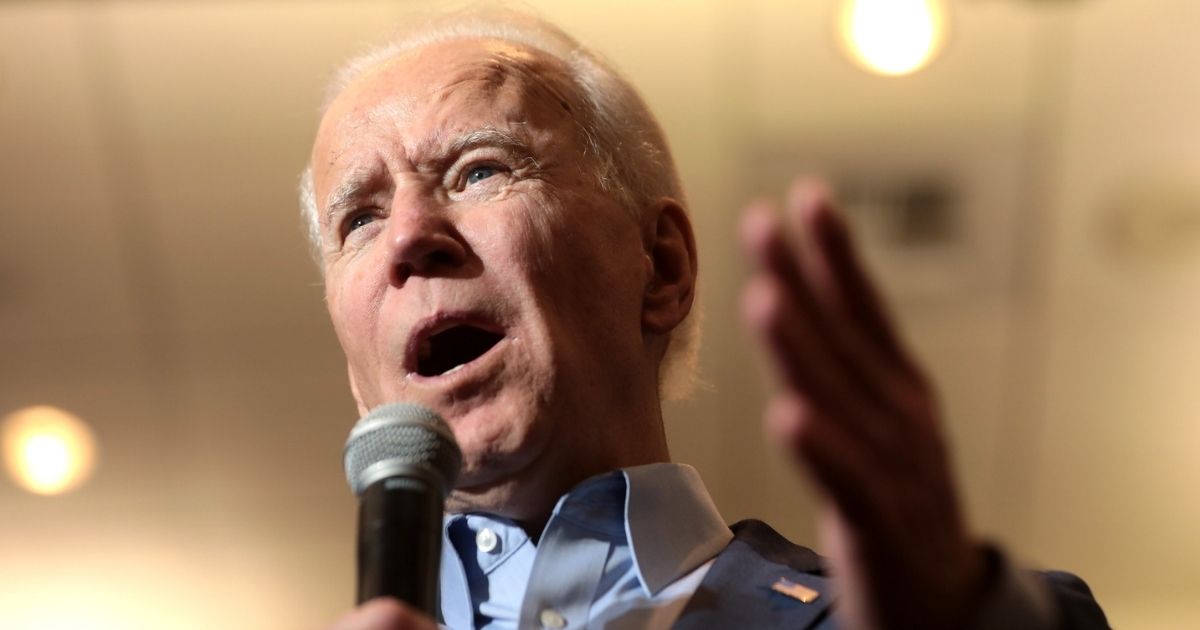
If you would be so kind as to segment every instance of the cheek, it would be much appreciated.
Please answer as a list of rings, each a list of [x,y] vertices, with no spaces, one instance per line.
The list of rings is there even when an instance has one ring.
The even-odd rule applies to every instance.
[[[374,346],[373,323],[377,316],[369,297],[365,274],[354,270],[343,270],[334,278],[327,278],[326,303],[337,336],[352,367],[369,362],[369,350]]]
[[[496,285],[504,287],[504,302],[526,309],[544,304],[553,288],[555,276],[561,273],[570,260],[561,250],[570,250],[570,243],[561,236],[560,221],[562,211],[554,202],[539,195],[536,199],[526,199],[481,217],[469,234],[464,234]]]
[[[509,264],[517,269],[525,270],[526,274],[536,277],[544,274],[555,266],[554,234],[561,232],[562,209],[554,200],[540,198],[525,203],[512,215],[504,234],[497,237],[506,241],[510,248],[507,256]]]
[[[552,216],[547,218],[545,231],[539,237],[545,252],[545,264],[541,269],[551,286],[569,296],[569,304],[581,304],[587,309],[602,307],[605,312],[619,311],[623,314],[632,303],[640,303],[643,270],[640,237],[632,220],[622,215],[614,216],[620,210],[580,205],[573,216]]]
[[[528,242],[538,249],[529,256],[538,263],[530,268],[530,283],[547,313],[551,314],[548,321],[561,357],[568,361],[601,353],[622,357],[621,363],[633,362],[642,346],[641,308],[642,302],[644,270],[640,237],[632,220],[620,215],[600,213],[620,211],[581,204],[567,209],[566,213],[547,213],[541,221],[531,223],[530,228],[535,235]]]
[[[549,278],[558,279],[565,276],[574,281],[586,281],[590,278],[573,276],[593,258],[607,259],[617,254],[622,235],[612,218],[604,215],[609,209],[595,207],[591,200],[583,196],[554,189],[532,197],[513,210],[504,235],[498,235],[510,244],[509,262],[525,272],[527,276],[540,280]]]

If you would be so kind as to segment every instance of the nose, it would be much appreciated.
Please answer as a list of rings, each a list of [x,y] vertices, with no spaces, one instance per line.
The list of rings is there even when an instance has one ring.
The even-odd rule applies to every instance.
[[[435,203],[423,202],[410,196],[405,198],[399,193],[393,201],[392,212],[388,218],[387,234],[390,262],[390,282],[395,286],[400,287],[407,283],[411,277],[449,275],[467,262],[468,250],[457,230],[445,211]]]

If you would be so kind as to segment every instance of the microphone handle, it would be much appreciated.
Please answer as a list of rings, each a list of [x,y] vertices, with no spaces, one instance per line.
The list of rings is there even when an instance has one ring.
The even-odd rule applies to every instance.
[[[437,617],[439,573],[442,535],[442,494],[437,485],[416,477],[397,476],[382,479],[369,486],[361,495],[357,549],[358,566],[357,603],[361,604],[374,597],[389,596],[401,600],[431,616]]]

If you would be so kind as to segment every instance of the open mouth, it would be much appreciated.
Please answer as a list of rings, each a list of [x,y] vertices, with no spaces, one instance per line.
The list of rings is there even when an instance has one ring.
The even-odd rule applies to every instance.
[[[469,324],[459,324],[444,329],[421,340],[416,350],[414,373],[428,378],[452,373],[482,356],[505,337],[502,333],[491,331]]]

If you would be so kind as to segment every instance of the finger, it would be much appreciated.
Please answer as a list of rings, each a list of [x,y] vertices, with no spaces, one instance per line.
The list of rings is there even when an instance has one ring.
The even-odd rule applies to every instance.
[[[837,314],[827,315],[834,308],[813,298],[807,279],[795,265],[800,258],[794,243],[786,243],[773,207],[767,202],[750,204],[742,217],[740,233],[747,254],[765,268],[750,280],[742,300],[744,321],[763,342],[786,387],[809,396],[821,408],[824,416],[845,424],[877,458],[888,462],[889,469],[904,466],[907,449],[897,443],[910,426],[934,414],[924,389],[905,372],[897,369],[867,344],[866,338],[856,331],[854,322]]]
[[[806,300],[808,290],[799,274],[794,269],[790,272],[776,270],[772,258],[777,258],[781,233],[773,207],[767,203],[759,202],[748,207],[743,214],[740,227],[743,245],[748,257],[757,262],[762,269],[750,278],[743,293],[741,302],[743,319],[751,330],[760,337],[783,377],[784,385],[798,389],[825,388],[826,375],[809,369],[809,358],[820,353],[819,341],[811,317],[813,311],[795,303]]]
[[[878,484],[879,472],[872,462],[873,456],[861,447],[859,441],[847,433],[843,425],[825,418],[801,397],[782,392],[772,398],[764,415],[767,432],[775,439],[788,445],[814,481],[819,492],[830,501],[860,530],[870,529],[882,523]]]
[[[785,386],[805,392],[826,404],[866,411],[857,401],[862,394],[851,390],[844,374],[838,372],[847,368],[829,345],[830,340],[822,329],[828,327],[821,322],[821,309],[812,296],[806,281],[795,264],[797,258],[784,241],[783,231],[770,203],[758,202],[748,207],[741,218],[740,233],[747,256],[759,263],[761,270],[750,279],[742,295],[742,316],[749,328],[762,340],[783,378]]]
[[[798,264],[799,254],[794,243],[789,242],[787,232],[780,224],[775,207],[767,202],[755,202],[744,211],[740,226],[740,233],[744,250],[749,258],[756,263],[760,271],[774,275],[798,304],[799,308],[810,314],[819,315],[821,310]]]
[[[774,207],[764,201],[749,205],[743,216],[740,227],[741,241],[748,256],[757,263],[763,273],[773,276],[785,293],[787,302],[794,302],[793,315],[782,316],[778,322],[762,321],[788,327],[798,324],[800,315],[807,319],[811,333],[802,335],[797,331],[790,336],[804,336],[804,345],[799,346],[800,354],[791,358],[779,356],[779,364],[786,372],[801,377],[792,383],[802,387],[808,378],[824,390],[830,390],[832,381],[847,381],[836,390],[853,389],[853,397],[871,401],[873,406],[886,411],[908,414],[925,411],[914,404],[924,400],[919,387],[915,387],[909,372],[895,369],[895,363],[873,348],[867,338],[857,330],[857,322],[839,312],[835,298],[814,293],[814,279],[829,284],[828,274],[821,274],[822,262],[814,263],[802,243],[809,237],[788,239],[774,212]],[[817,370],[806,375],[798,374],[792,361],[818,361]],[[825,352],[815,352],[815,344],[821,344]]]
[[[846,230],[830,204],[827,190],[820,184],[801,181],[793,186],[789,195],[788,217],[802,242],[797,248],[803,274],[822,313],[820,324],[847,372],[861,391],[874,397],[878,405],[894,413],[901,420],[920,421],[932,418],[931,398],[923,376],[901,346],[883,307],[852,250]]]
[[[915,367],[900,339],[884,304],[859,259],[849,231],[833,204],[831,195],[825,185],[809,180],[799,180],[790,188],[788,208],[799,234],[803,235],[809,247],[804,249],[810,255],[808,268],[814,272],[812,279],[815,289],[837,309],[842,316],[856,323],[868,337],[871,344],[881,350],[890,361],[907,370]]]
[[[799,307],[774,275],[760,274],[750,280],[742,295],[743,317],[749,328],[761,339],[769,357],[781,376],[785,388],[810,400],[813,406],[820,409],[824,417],[835,418],[863,442],[863,448],[871,449],[879,457],[887,456],[890,426],[876,420],[880,411],[851,386],[852,381],[839,374],[836,358],[832,356],[825,339],[818,335],[809,313]]]
[[[370,600],[342,617],[331,626],[328,630],[438,630],[433,620],[394,598],[381,597]]]

